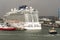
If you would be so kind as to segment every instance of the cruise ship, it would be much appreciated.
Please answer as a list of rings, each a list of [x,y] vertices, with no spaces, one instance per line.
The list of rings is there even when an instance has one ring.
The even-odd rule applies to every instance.
[[[17,28],[23,28],[27,30],[38,30],[38,29],[40,30],[40,29],[43,29],[41,28],[41,23],[39,23],[39,19],[38,19],[38,11],[35,9],[31,7],[28,7],[25,5],[19,7],[19,9],[14,8],[14,9],[11,9],[11,11],[7,13],[6,13],[6,15],[4,15],[6,17],[6,21],[9,21],[7,20],[7,17],[9,17],[11,15],[13,16],[14,15],[15,18],[18,18],[18,19],[14,19],[14,20],[18,20],[18,19],[22,20],[23,19],[25,21],[13,22],[12,24],[10,21],[9,24],[11,24],[11,26],[13,26],[13,27],[17,27]],[[20,16],[23,15],[22,17],[24,17],[24,19],[20,17],[19,19],[18,16],[15,17],[15,15],[17,15],[17,14]],[[10,20],[12,21],[11,19]],[[11,18],[13,18],[11,17]]]

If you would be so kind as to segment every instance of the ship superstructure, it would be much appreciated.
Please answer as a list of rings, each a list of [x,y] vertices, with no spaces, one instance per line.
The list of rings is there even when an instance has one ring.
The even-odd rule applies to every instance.
[[[7,15],[4,16],[8,17],[9,15],[16,14],[20,14],[25,16],[23,16],[24,18],[24,22],[19,21],[18,23],[10,23],[12,26],[17,27],[19,28],[20,27],[27,29],[32,29],[30,30],[35,29],[41,29],[41,24],[39,22],[38,15],[38,11],[31,7],[24,7],[23,9],[23,7],[19,10],[15,8],[10,10],[12,11],[5,14]],[[16,18],[20,19],[22,18],[18,18],[16,15]],[[13,24],[14,25],[12,25],[12,24]]]

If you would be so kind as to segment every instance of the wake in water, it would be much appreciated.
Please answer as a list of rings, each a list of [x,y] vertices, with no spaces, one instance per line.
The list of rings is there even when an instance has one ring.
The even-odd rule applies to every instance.
[[[42,35],[40,36],[49,37],[56,36],[60,36],[60,34],[54,34],[56,35],[52,34],[47,34],[49,35]]]

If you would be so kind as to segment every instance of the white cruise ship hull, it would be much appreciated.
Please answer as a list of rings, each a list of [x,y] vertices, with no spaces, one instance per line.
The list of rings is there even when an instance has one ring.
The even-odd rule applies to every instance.
[[[38,30],[42,29],[41,26],[42,25],[36,22],[31,23],[33,22],[29,23],[27,23],[23,26],[26,26],[24,28],[28,30]]]
[[[40,27],[25,27],[25,29],[30,30],[40,30],[42,28]]]

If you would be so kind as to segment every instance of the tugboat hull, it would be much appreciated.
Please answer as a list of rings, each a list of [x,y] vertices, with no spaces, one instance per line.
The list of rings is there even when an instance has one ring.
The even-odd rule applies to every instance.
[[[57,32],[49,32],[49,34],[57,34]]]

